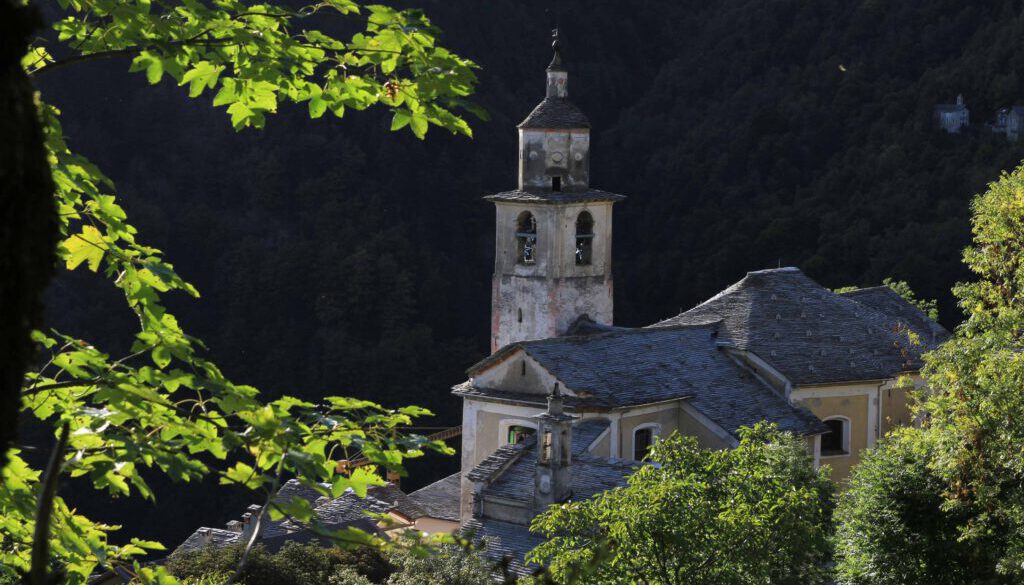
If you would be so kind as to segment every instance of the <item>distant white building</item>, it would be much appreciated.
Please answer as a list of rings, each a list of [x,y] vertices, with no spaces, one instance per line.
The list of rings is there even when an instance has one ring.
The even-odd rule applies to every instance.
[[[969,111],[964,102],[964,96],[961,94],[957,96],[956,104],[940,104],[935,106],[935,115],[936,121],[939,127],[949,133],[954,134],[960,133],[963,128],[969,126],[970,122]]]
[[[1024,106],[1015,106],[1007,108],[1002,108],[997,113],[995,126],[993,126],[993,132],[1006,135],[1008,140],[1015,141],[1019,140],[1024,132]]]

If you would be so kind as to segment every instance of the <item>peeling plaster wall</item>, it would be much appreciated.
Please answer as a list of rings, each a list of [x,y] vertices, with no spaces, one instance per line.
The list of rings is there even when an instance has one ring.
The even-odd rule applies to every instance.
[[[557,205],[532,205],[498,202],[496,206],[496,242],[495,269],[492,285],[492,352],[512,342],[549,338],[562,334],[577,317],[584,314],[598,322],[611,325],[613,321],[613,283],[611,271],[612,227],[612,202]],[[531,212],[537,223],[536,260],[534,264],[521,264],[517,262],[518,249],[516,232],[519,215],[525,211]],[[576,219],[582,211],[590,212],[594,221],[590,265],[577,265],[575,260],[576,238]]]

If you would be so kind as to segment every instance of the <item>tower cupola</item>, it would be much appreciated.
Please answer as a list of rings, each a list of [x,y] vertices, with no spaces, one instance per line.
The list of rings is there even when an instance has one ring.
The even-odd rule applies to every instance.
[[[552,45],[554,55],[546,71],[547,81],[545,97],[519,126],[519,188],[523,190],[546,190],[555,192],[578,190],[584,190],[589,186],[590,138],[590,124],[587,118],[568,98],[568,73],[562,61],[561,45],[556,28]]]

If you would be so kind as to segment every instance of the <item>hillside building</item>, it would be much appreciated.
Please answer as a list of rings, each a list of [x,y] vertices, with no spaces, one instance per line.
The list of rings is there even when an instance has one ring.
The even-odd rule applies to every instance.
[[[965,104],[963,94],[957,96],[956,103],[952,104],[940,104],[935,106],[934,114],[938,127],[951,134],[957,134],[970,125],[970,117],[968,108]]]
[[[1008,140],[1013,141],[1019,140],[1024,132],[1024,106],[1014,106],[999,109],[997,112],[995,122],[992,126],[992,132],[999,134],[1005,134]]]

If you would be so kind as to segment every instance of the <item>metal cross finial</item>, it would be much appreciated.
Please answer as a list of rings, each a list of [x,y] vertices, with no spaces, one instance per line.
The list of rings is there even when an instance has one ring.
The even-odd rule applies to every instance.
[[[552,36],[553,40],[552,45],[552,49],[556,52],[560,50],[559,32],[557,27],[552,30]]]

